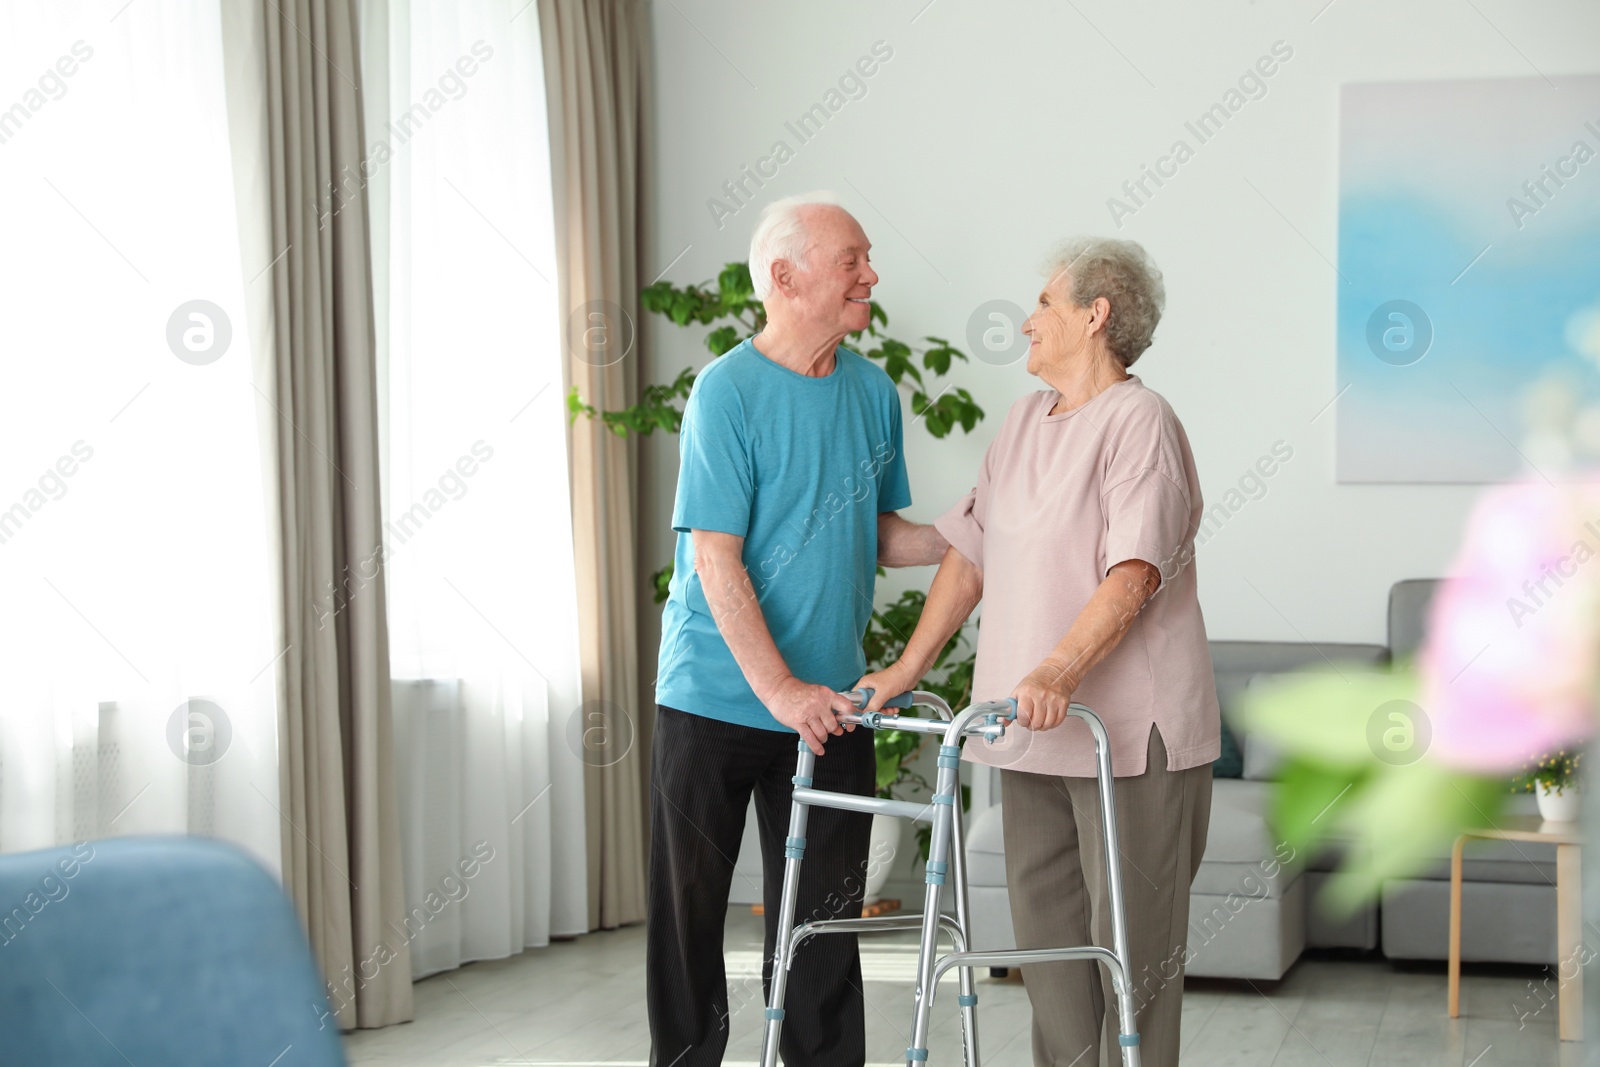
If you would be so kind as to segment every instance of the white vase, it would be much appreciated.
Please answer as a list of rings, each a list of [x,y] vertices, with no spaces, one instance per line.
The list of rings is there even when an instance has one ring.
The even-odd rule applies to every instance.
[[[893,868],[904,839],[905,825],[903,819],[894,816],[878,814],[872,818],[871,839],[865,875],[865,890],[864,905],[877,902]]]
[[[1548,789],[1544,783],[1536,783],[1536,790],[1539,813],[1544,820],[1552,822],[1575,822],[1579,816],[1581,800],[1579,791],[1575,783],[1564,786],[1560,795]]]

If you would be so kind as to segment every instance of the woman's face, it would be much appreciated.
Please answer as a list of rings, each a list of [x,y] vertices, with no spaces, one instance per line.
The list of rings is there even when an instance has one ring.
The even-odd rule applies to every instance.
[[[1036,307],[1023,326],[1023,331],[1031,340],[1027,365],[1028,372],[1036,376],[1051,370],[1063,369],[1077,361],[1083,353],[1089,337],[1093,308],[1078,307],[1070,298],[1071,278],[1066,272],[1059,270],[1040,293]]]

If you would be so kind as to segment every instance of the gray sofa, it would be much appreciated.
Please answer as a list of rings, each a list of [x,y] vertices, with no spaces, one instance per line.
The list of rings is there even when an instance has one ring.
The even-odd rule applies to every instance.
[[[1243,750],[1243,776],[1215,778],[1206,852],[1192,888],[1189,942],[1192,959],[1186,973],[1194,976],[1277,980],[1307,947],[1370,950],[1380,946],[1393,958],[1445,959],[1447,950],[1448,846],[1428,869],[1413,878],[1386,883],[1380,900],[1349,916],[1334,917],[1313,903],[1350,842],[1336,843],[1318,856],[1294,856],[1273,839],[1266,820],[1276,756],[1267,747],[1234,729]],[[1481,843],[1469,847],[1463,890],[1463,957],[1468,960],[1544,963],[1555,961],[1554,847]],[[1387,645],[1212,641],[1210,647],[1223,718],[1229,722],[1250,679],[1328,662],[1376,666],[1415,654],[1435,582],[1407,580],[1390,591]],[[974,818],[967,832],[968,871],[976,949],[1014,948],[1005,879],[1002,817],[996,774],[991,805]],[[1515,799],[1514,811],[1532,797]]]
[[[1539,964],[1554,964],[1558,958],[1555,916],[1555,845],[1481,841],[1469,843],[1464,854],[1462,902],[1462,958],[1467,961]],[[1442,960],[1448,956],[1449,843],[1437,848],[1430,864],[1413,877],[1386,881],[1380,899],[1382,951],[1388,958]],[[1410,658],[1421,642],[1423,619],[1436,582],[1418,580],[1397,583],[1390,594],[1389,641],[1394,657]],[[1509,799],[1505,811],[1510,814],[1537,814],[1537,801],[1532,795],[1519,795]]]

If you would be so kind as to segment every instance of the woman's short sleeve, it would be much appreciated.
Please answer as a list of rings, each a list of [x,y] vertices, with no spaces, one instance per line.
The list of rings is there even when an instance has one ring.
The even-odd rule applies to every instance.
[[[978,484],[934,522],[935,529],[963,556],[981,569],[983,565],[983,541],[990,496],[990,473],[998,439],[990,444],[979,472]]]
[[[934,522],[935,528],[962,556],[981,568],[982,564],[983,524],[977,514],[978,490],[974,487],[958,503]]]
[[[1105,545],[1105,565],[1107,572],[1118,563],[1136,559],[1150,563],[1164,576],[1172,574],[1174,562],[1181,554],[1190,534],[1191,505],[1187,492],[1170,477],[1154,469],[1147,468],[1107,489],[1104,496],[1107,531]]]

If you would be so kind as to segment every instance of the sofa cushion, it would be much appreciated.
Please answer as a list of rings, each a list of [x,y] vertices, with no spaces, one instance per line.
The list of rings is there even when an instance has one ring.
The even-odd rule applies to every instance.
[[[1241,777],[1254,781],[1276,781],[1284,756],[1280,748],[1268,742],[1259,733],[1246,736]],[[1246,692],[1270,683],[1278,676],[1258,673],[1250,677],[1245,688]]]
[[[1556,881],[1556,846],[1552,844],[1490,840],[1471,840],[1465,847],[1463,857],[1463,882],[1486,882],[1554,886]],[[1411,872],[1410,881],[1448,881],[1450,877],[1449,846],[1447,842],[1421,871]]]
[[[1556,893],[1553,887],[1498,883],[1467,883],[1462,890],[1461,958],[1468,961],[1538,964],[1557,963]],[[1381,899],[1381,941],[1384,954],[1392,959],[1447,959],[1448,951],[1449,885],[1438,881],[1390,880],[1384,882]]]
[[[1205,862],[1254,863],[1274,856],[1274,845],[1266,823],[1266,811],[1271,797],[1272,783],[1237,780],[1214,780],[1205,857]]]
[[[1242,748],[1236,736],[1227,723],[1223,722],[1220,729],[1221,747],[1221,754],[1212,764],[1212,773],[1214,778],[1239,778],[1243,775],[1244,761]]]
[[[1306,929],[1307,946],[1317,948],[1349,948],[1366,951],[1377,947],[1379,934],[1379,914],[1376,900],[1368,901],[1347,912],[1335,908],[1321,896],[1332,874],[1310,868],[1303,877],[1307,902]]]
[[[1466,843],[1463,858],[1463,881],[1554,886],[1556,878],[1556,846],[1552,844],[1478,839]],[[1449,859],[1453,838],[1437,842],[1428,852],[1429,862],[1425,867],[1408,875],[1409,880],[1426,881],[1449,881]],[[1516,794],[1506,799],[1501,815],[1531,815],[1537,813],[1537,800],[1532,794]]]
[[[1223,898],[1234,897],[1245,900],[1275,899],[1284,896],[1300,879],[1300,870],[1296,867],[1283,865],[1270,856],[1261,860],[1247,863],[1227,863],[1208,859],[1203,861],[1191,885],[1191,893]]]
[[[1276,981],[1283,976],[1305,948],[1307,912],[1303,879],[1295,878],[1281,898],[1249,900],[1207,894],[1197,891],[1190,896],[1189,924],[1186,932],[1188,963],[1185,969],[1188,976]],[[1142,972],[1136,983],[1141,990],[1149,988],[1148,972]],[[1219,1062],[1237,1062],[1230,1058]]]
[[[997,804],[986,809],[964,827],[967,864],[968,886],[1006,886],[1003,833],[1002,806]]]
[[[1273,784],[1236,779],[1214,779],[1206,850],[1193,890],[1224,896],[1230,892],[1256,896],[1280,896],[1284,884],[1292,882],[1299,869],[1295,864],[1286,870],[1284,860],[1294,858],[1274,841],[1266,825],[1265,815]],[[968,885],[1005,885],[1006,877],[1004,862],[1003,805],[993,805],[982,812],[965,827]],[[1134,877],[1137,873],[1125,868],[1124,877]]]
[[[1286,846],[1280,847],[1273,839],[1265,819],[1271,796],[1271,783],[1242,780],[1214,780],[1205,854],[1193,884],[1193,892],[1226,897],[1230,892],[1249,897],[1278,897],[1298,877],[1298,867],[1283,861],[1293,858]]]
[[[974,951],[1008,951],[1016,948],[1012,923],[1009,895],[1004,886],[981,885],[973,884],[969,893],[970,949]]]
[[[1276,781],[1283,759],[1283,753],[1278,747],[1265,741],[1257,735],[1251,735],[1246,738],[1241,777],[1250,781],[1267,782]]]
[[[1413,579],[1397,582],[1390,589],[1387,620],[1388,642],[1391,657],[1396,660],[1409,659],[1415,654],[1423,639],[1429,609],[1440,579]]]
[[[1231,891],[1260,896],[1257,883],[1267,884],[1269,896],[1279,896],[1301,866],[1320,873],[1335,870],[1353,845],[1337,832],[1324,840],[1321,850],[1305,863],[1274,841],[1266,820],[1273,789],[1272,783],[1239,779],[1214,779],[1206,852],[1192,891],[1224,896]],[[1554,845],[1479,840],[1467,844],[1463,866],[1464,880],[1553,886],[1555,878]],[[1005,886],[1002,806],[994,804],[965,826],[969,885]],[[1449,841],[1434,848],[1427,867],[1409,876],[1416,880],[1449,880]],[[1506,802],[1506,814],[1528,814],[1537,809],[1532,795],[1514,795]]]
[[[1346,663],[1367,667],[1380,666],[1388,662],[1388,651],[1384,646],[1346,643],[1325,643],[1318,645],[1304,643],[1260,641],[1210,641],[1209,645],[1217,693],[1223,720],[1231,726],[1243,746],[1242,777],[1260,780],[1271,777],[1278,763],[1278,755],[1262,747],[1260,742],[1239,730],[1240,710],[1245,692],[1254,679],[1287,673],[1307,667]]]
[[[1210,641],[1209,645],[1218,697],[1224,719],[1236,724],[1240,699],[1252,676],[1259,674],[1282,674],[1305,667],[1349,662],[1365,666],[1379,666],[1388,662],[1388,651],[1384,646],[1346,643],[1324,643],[1319,645],[1291,642],[1248,641]]]

